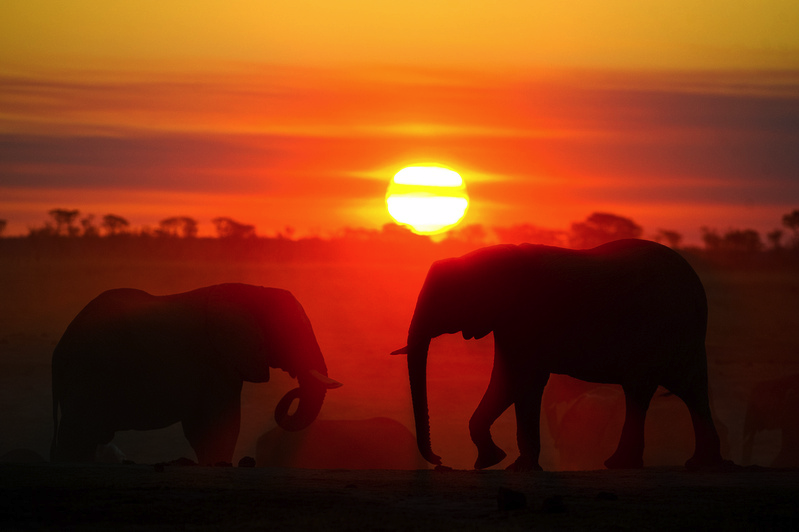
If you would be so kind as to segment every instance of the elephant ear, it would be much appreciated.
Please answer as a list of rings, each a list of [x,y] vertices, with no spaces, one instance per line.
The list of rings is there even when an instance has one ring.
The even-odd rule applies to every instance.
[[[208,297],[206,309],[207,321],[206,330],[209,340],[217,354],[240,373],[243,379],[252,382],[265,382],[269,380],[269,356],[266,339],[268,334],[264,327],[270,322],[264,319],[263,310],[266,305],[266,288],[240,284],[224,284],[213,287]]]
[[[515,295],[520,287],[511,285],[517,277],[510,271],[513,267],[514,261],[510,260],[517,254],[515,246],[495,246],[468,254],[460,258],[459,271],[458,275],[463,293],[459,298],[462,303],[456,312],[465,312],[460,320],[462,325],[461,332],[465,339],[478,339],[486,336],[510,318],[509,313],[513,312]]]

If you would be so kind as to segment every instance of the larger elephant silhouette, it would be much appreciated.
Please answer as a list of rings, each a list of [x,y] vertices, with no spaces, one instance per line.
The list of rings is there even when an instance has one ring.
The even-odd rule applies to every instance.
[[[299,430],[308,426],[320,412],[327,390],[341,385],[327,376],[326,364],[307,315],[295,297],[286,290],[239,284],[221,284],[174,295],[156,296],[134,289],[117,289],[104,292],[88,304],[69,325],[53,352],[52,376],[54,435],[50,453],[53,461],[93,461],[97,446],[111,441],[116,431],[158,429],[179,422],[201,465],[231,462],[240,427],[240,399],[243,382],[268,382],[271,368],[280,368],[299,381],[299,387],[288,392],[275,407],[275,421],[286,430]],[[295,413],[288,414],[293,401],[299,399]]]
[[[392,354],[407,354],[407,359],[418,448],[428,462],[441,465],[441,458],[432,452],[427,395],[426,366],[431,340],[441,334],[461,332],[465,339],[480,338],[494,332],[494,361],[488,388],[469,422],[470,435],[479,452],[474,467],[480,469],[500,463],[507,454],[492,441],[490,426],[510,405],[515,405],[519,458],[507,468],[513,470],[539,470],[540,439],[539,426],[542,394],[551,373],[564,374],[590,382],[620,384],[625,394],[626,415],[618,446],[605,465],[609,468],[638,468],[643,466],[644,422],[649,403],[659,384],[681,398],[689,408],[695,435],[695,451],[685,464],[690,469],[722,463],[719,439],[710,413],[705,345],[707,302],[702,282],[687,261],[674,250],[653,242],[632,239],[615,241],[586,251],[528,244],[490,246],[459,257],[433,262],[420,292],[408,332],[407,345]]]

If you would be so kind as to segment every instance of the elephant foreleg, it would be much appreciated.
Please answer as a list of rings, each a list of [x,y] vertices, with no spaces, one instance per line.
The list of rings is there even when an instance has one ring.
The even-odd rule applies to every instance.
[[[69,419],[62,419],[58,428],[57,443],[51,460],[58,462],[94,462],[97,445],[110,442],[113,438],[113,432],[103,433],[94,429],[74,423]]]
[[[495,356],[494,363],[488,387],[470,420],[469,427],[471,438],[478,450],[478,457],[474,465],[475,469],[483,469],[498,464],[506,457],[506,453],[494,443],[490,433],[490,427],[494,422],[513,402],[503,365],[499,357]]]
[[[633,385],[623,385],[626,406],[625,419],[619,443],[615,452],[609,459],[605,461],[605,466],[610,469],[622,469],[643,468],[644,430],[646,414],[652,397],[657,389],[657,385],[637,384]]]

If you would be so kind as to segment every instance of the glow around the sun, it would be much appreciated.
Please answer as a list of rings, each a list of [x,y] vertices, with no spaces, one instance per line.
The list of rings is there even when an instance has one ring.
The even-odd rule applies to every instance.
[[[398,223],[409,226],[415,233],[429,235],[441,233],[455,227],[463,218],[468,208],[469,201],[464,182],[460,175],[451,169],[435,165],[406,166],[392,178],[386,196],[387,211]]]

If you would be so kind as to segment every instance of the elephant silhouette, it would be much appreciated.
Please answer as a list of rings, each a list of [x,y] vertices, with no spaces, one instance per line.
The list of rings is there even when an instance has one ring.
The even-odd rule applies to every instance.
[[[775,467],[795,467],[799,465],[799,373],[785,377],[764,381],[757,384],[752,389],[745,413],[743,433],[742,461],[745,465],[751,462],[755,438],[759,432],[766,430],[781,430],[780,451],[771,464]]]
[[[290,467],[314,469],[347,469],[351,470],[374,469],[410,470],[425,468],[426,462],[417,454],[414,435],[399,421],[384,417],[356,420],[332,420],[320,419],[304,430],[291,433],[277,426],[258,438],[256,450],[256,462],[259,467]]]
[[[308,318],[299,302],[286,290],[239,284],[221,284],[172,295],[154,296],[140,290],[123,288],[104,292],[88,304],[69,325],[53,352],[52,377],[54,437],[50,451],[52,461],[93,461],[98,446],[110,443],[116,431],[159,429],[181,421],[184,434],[202,465],[231,462],[240,427],[240,401],[243,382],[268,382],[270,367],[284,370],[300,384],[279,401],[274,411],[277,423],[288,430],[301,430],[313,422],[321,409],[327,390],[341,385],[328,377],[325,362]],[[298,399],[295,413],[289,414],[290,406]]]
[[[558,470],[588,470],[600,468],[605,458],[613,452],[624,421],[624,393],[617,385],[588,383],[562,375],[551,375],[543,399],[542,413],[546,422],[541,424],[550,432]],[[657,392],[648,406],[645,430],[646,445],[644,459],[649,465],[668,466],[678,463],[691,452],[693,430],[689,414],[682,402],[675,396]],[[722,455],[729,452],[727,429],[723,422],[714,417],[714,422],[720,437]]]
[[[470,436],[478,451],[475,468],[480,469],[500,463],[507,454],[492,441],[490,426],[509,406],[515,405],[519,458],[507,468],[513,470],[540,470],[540,418],[542,393],[551,373],[568,375],[584,381],[621,385],[625,396],[625,419],[617,449],[605,462],[607,468],[643,468],[644,423],[648,406],[659,384],[683,400],[690,411],[695,437],[695,452],[685,465],[691,469],[722,463],[719,438],[711,416],[705,346],[707,303],[703,285],[694,270],[681,255],[667,247],[648,241],[627,238],[582,251],[530,244],[492,246],[433,263],[421,288],[409,328],[406,346],[391,354],[406,354],[418,448],[428,462],[441,465],[441,458],[432,452],[427,395],[426,366],[431,340],[441,334],[462,332],[464,339],[481,338],[493,332],[495,349],[493,368],[487,390],[469,422]]]

